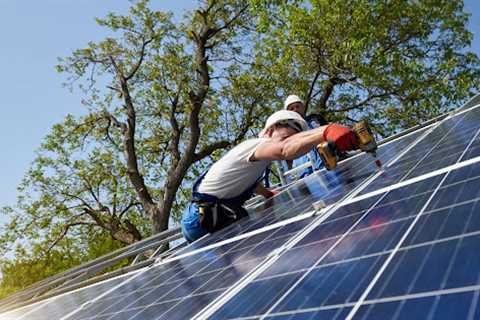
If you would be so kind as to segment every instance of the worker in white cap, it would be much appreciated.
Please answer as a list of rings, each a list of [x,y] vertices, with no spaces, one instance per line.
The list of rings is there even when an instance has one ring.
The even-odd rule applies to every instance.
[[[358,144],[355,134],[349,128],[334,124],[307,131],[307,123],[297,112],[282,110],[274,113],[267,120],[264,131],[263,137],[247,140],[231,149],[194,183],[191,202],[184,212],[182,218],[182,231],[187,241],[192,242],[208,233],[218,230],[249,214],[242,206],[255,192],[270,198],[275,193],[263,187],[259,182],[265,170],[273,160],[289,160],[294,159],[308,152],[316,145],[327,140],[335,143],[339,150],[352,150],[357,148]]]
[[[289,95],[284,102],[284,109],[287,110],[296,112],[306,120],[309,129],[313,129],[328,124],[325,120],[321,115],[317,114],[311,114],[306,117],[306,109],[305,105],[303,101],[299,96],[295,95]],[[318,170],[324,167],[323,163],[319,154],[316,148],[312,148],[308,153],[298,158],[293,161],[293,167],[296,167],[305,163],[310,162],[312,163],[312,166],[306,168],[300,173],[299,177],[302,178],[310,174],[315,170]]]
[[[305,106],[303,101],[301,100],[299,96],[295,95],[290,95],[285,99],[284,104],[284,109],[296,112],[302,116],[304,119],[305,115]]]

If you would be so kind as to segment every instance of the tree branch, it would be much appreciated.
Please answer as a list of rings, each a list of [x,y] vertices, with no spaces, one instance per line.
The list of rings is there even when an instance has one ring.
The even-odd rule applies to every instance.
[[[339,109],[329,110],[329,112],[339,113],[340,112],[347,112],[352,110],[359,109],[370,102],[375,99],[386,97],[394,93],[392,92],[385,92],[381,94],[372,94],[360,102],[352,106]]]
[[[129,211],[132,207],[140,205],[142,203],[137,202],[133,202],[131,203],[126,207],[122,210],[118,216],[118,219],[122,219],[123,215]]]
[[[313,91],[316,83],[321,74],[320,70],[319,72],[318,70],[315,75],[313,80],[310,85],[309,91],[305,100],[305,114],[306,114],[311,100],[312,98]]]
[[[93,223],[89,222],[71,222],[73,223],[68,223],[64,228],[60,235],[56,238],[52,244],[48,247],[47,252],[48,253],[66,236],[70,228],[75,226],[82,225],[94,225]]]
[[[213,29],[213,33],[212,36],[213,36],[217,33],[226,29],[230,27],[233,22],[235,21],[248,9],[249,5],[247,4],[239,10],[236,15],[235,15],[228,21],[222,26],[218,28]]]
[[[179,126],[178,122],[176,118],[176,112],[179,100],[180,93],[182,89],[182,85],[181,83],[173,99],[171,99],[171,105],[169,119],[172,129],[173,133],[171,141],[169,143],[168,149],[170,150],[175,161],[173,165],[176,166],[180,158],[179,146],[181,134],[182,129]]]
[[[212,154],[216,150],[225,148],[231,145],[231,142],[230,142],[226,140],[221,140],[204,147],[197,153],[193,156],[192,162],[195,162],[200,160]]]
[[[140,172],[138,167],[138,163],[135,145],[136,115],[135,109],[129,89],[127,80],[120,74],[118,74],[120,85],[126,108],[127,122],[124,126],[123,138],[124,152],[127,164],[127,173],[134,188],[142,203],[147,209],[154,206],[154,202],[145,184],[143,177]]]
[[[140,55],[139,59],[130,72],[125,76],[125,80],[127,81],[129,80],[133,77],[140,67],[143,61],[145,54],[145,49],[149,43],[150,43],[154,40],[152,39],[148,39],[150,40],[143,41],[142,46],[140,51]]]
[[[317,104],[317,108],[321,110],[327,110],[326,105],[328,100],[333,92],[334,87],[337,83],[331,78],[326,81],[326,82],[323,88],[323,93],[319,100]]]

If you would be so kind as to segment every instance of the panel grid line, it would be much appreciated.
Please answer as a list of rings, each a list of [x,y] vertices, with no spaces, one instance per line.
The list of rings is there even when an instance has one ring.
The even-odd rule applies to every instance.
[[[229,293],[215,301],[198,313],[195,317],[195,319],[206,319],[239,292],[244,287],[254,280],[257,275],[261,274],[265,269],[263,265],[260,270],[246,279],[239,281],[239,284],[234,286]],[[352,199],[357,195],[369,184],[385,171],[382,169],[375,173],[358,186],[342,199],[332,206],[328,213],[324,214],[325,218],[324,219],[332,214],[345,202]],[[280,255],[289,249],[285,245],[285,249],[277,256],[268,263],[270,265],[274,263],[280,256]],[[409,145],[416,144],[424,138],[427,134],[425,133]],[[397,157],[389,161],[387,165],[391,165],[401,158]],[[288,290],[291,291],[299,283],[300,279]],[[279,302],[278,300],[277,303],[264,314],[268,314]],[[435,128],[443,123],[443,121],[441,121]],[[280,300],[281,300],[289,293],[287,292]],[[329,250],[335,247],[336,242]],[[302,238],[306,236],[306,235],[301,236]],[[350,228],[347,232],[352,230]],[[300,237],[298,241],[302,240]]]
[[[363,305],[372,305],[380,303],[397,302],[406,300],[417,299],[441,296],[469,292],[474,292],[477,296],[480,289],[480,285],[471,285],[473,286],[468,286],[446,289],[429,291],[417,293],[394,296],[376,299],[366,300]],[[268,315],[268,318],[278,316],[285,316],[327,310],[337,309],[354,306],[356,302],[350,302],[348,303],[338,304],[316,307],[287,311],[276,312]],[[259,314],[251,316],[234,318],[229,320],[239,320],[258,319],[261,315]]]
[[[193,319],[197,320],[206,319],[216,312],[220,307],[232,298],[259,275],[279,259],[281,255],[300,241],[331,215],[340,207],[342,202],[350,199],[354,197],[377,177],[383,172],[380,171],[373,174],[332,206],[322,210],[324,213],[298,233],[298,234],[287,243],[276,251],[274,255],[272,255],[270,259],[258,267],[258,270],[254,270],[251,274],[248,274],[234,285],[222,296],[214,301],[197,314]],[[330,249],[334,247],[334,244]]]
[[[419,212],[393,250],[382,265],[377,273],[359,299],[350,312],[346,318],[347,320],[351,320],[358,311],[360,307],[366,299],[367,296],[373,288],[388,266],[414,227],[429,205],[432,200],[435,196],[445,180],[446,180],[450,172],[449,170],[445,175],[440,182],[435,190],[432,194]],[[460,161],[480,132],[480,129],[479,129],[469,143],[460,157],[457,161],[458,162]]]
[[[476,311],[477,306],[479,298],[479,295],[480,291],[478,290],[476,290],[473,296],[471,305],[469,310],[468,319],[474,319],[474,315]]]

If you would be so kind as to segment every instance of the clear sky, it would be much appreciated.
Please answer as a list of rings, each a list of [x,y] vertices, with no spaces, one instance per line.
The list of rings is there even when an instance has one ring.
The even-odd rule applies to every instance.
[[[101,40],[106,33],[94,23],[94,17],[103,17],[107,12],[126,13],[130,4],[127,0],[44,0],[40,1],[14,0],[0,0],[0,33],[1,37],[0,58],[0,151],[0,206],[14,204],[17,195],[16,188],[34,157],[37,149],[52,125],[62,120],[67,113],[81,114],[80,95],[70,93],[67,89],[62,87],[63,77],[54,71],[57,57],[67,56],[75,49],[80,48],[91,40]],[[480,56],[480,0],[465,0],[466,11],[473,14],[469,26],[470,30],[475,36],[472,48]],[[186,9],[190,9],[196,4],[195,0],[164,0],[154,1],[156,8],[172,11],[180,17]]]

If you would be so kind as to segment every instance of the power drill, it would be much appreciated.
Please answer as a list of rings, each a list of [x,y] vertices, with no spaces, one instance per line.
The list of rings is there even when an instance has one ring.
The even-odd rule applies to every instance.
[[[376,141],[372,132],[367,122],[363,121],[360,121],[353,126],[353,130],[358,140],[360,149],[371,154],[375,158],[377,157],[376,152],[378,147]],[[335,144],[329,141],[325,141],[317,145],[317,150],[327,170],[333,170],[336,168],[338,159],[337,150]],[[381,162],[378,158],[375,161],[377,168],[381,168]]]

